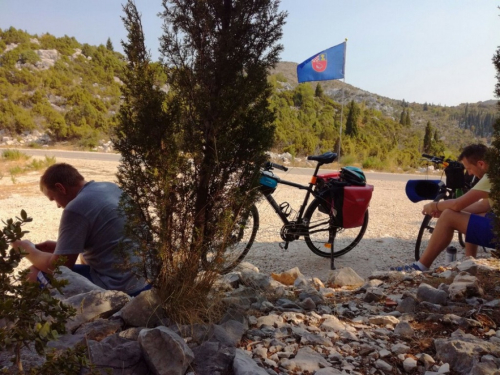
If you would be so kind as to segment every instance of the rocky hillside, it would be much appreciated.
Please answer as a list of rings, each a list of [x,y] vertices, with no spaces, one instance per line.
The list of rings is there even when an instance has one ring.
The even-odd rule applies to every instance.
[[[68,334],[49,345],[58,352],[83,342],[87,345],[91,361],[97,368],[117,375],[166,374],[212,375],[217,374],[254,375],[421,374],[471,374],[492,375],[500,373],[500,260],[492,258],[479,260],[468,259],[425,273],[376,272],[365,281],[349,268],[333,271],[327,281],[303,275],[297,267],[281,274],[264,275],[249,263],[242,263],[237,270],[219,279],[216,295],[222,298],[225,313],[220,321],[205,325],[179,326],[162,314],[152,291],[147,291],[132,299],[121,292],[101,290],[81,276],[64,269],[61,277],[71,281],[58,298],[78,309],[78,314],[67,323]],[[26,367],[42,364],[43,359],[24,348],[23,358]],[[9,353],[0,354],[0,365],[8,366]]]
[[[484,141],[488,142],[492,133],[492,126],[494,119],[498,114],[498,101],[490,100],[474,103],[463,103],[458,106],[449,107],[427,103],[404,102],[404,98],[396,99],[390,98],[371,93],[338,80],[318,82],[323,88],[326,95],[340,103],[343,95],[346,104],[353,100],[358,103],[364,103],[368,108],[372,108],[397,121],[400,120],[403,109],[409,109],[412,126],[422,132],[429,120],[433,126],[437,128],[442,138],[452,145],[464,135],[463,130],[470,131],[469,137],[473,136]],[[296,71],[297,64],[290,62],[281,62],[270,74],[281,76],[286,88],[293,89],[298,85]],[[315,87],[317,82],[307,83]]]
[[[347,157],[348,164],[358,164],[366,168],[392,170],[406,169],[418,166],[426,126],[429,121],[435,131],[435,152],[449,151],[456,154],[460,147],[474,140],[488,142],[491,135],[491,125],[497,113],[494,101],[462,105],[455,107],[444,107],[427,103],[408,103],[403,100],[386,98],[338,81],[321,81],[321,90],[317,90],[316,82],[297,85],[295,63],[282,62],[270,73],[269,80],[275,89],[269,103],[276,114],[274,151],[290,153],[293,157],[322,153],[342,146],[341,154]],[[95,149],[108,142],[118,121],[123,70],[126,63],[123,55],[114,51],[111,42],[98,46],[82,44],[72,37],[57,38],[49,34],[35,35],[12,28],[0,31],[0,94],[3,99],[0,103],[0,135],[15,144],[26,134],[37,132],[48,145],[65,142],[80,148]],[[152,63],[157,74],[157,86],[165,88],[166,76],[158,63]],[[341,123],[340,112],[342,92],[344,92],[345,112]],[[39,147],[37,140],[26,142],[28,146]],[[341,141],[339,134],[345,134]]]

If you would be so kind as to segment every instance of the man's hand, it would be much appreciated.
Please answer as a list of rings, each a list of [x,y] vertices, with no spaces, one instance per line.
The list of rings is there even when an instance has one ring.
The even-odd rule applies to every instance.
[[[35,246],[31,241],[25,240],[18,240],[13,242],[12,242],[11,246],[14,248],[20,248],[25,251],[29,253],[30,251],[31,250],[35,248]]]
[[[433,216],[440,211],[437,211],[436,206],[437,206],[435,202],[431,202],[429,203],[424,205],[423,207],[422,214],[427,215]]]
[[[39,250],[43,252],[52,253],[55,251],[56,245],[56,241],[52,241],[48,240],[34,245]]]

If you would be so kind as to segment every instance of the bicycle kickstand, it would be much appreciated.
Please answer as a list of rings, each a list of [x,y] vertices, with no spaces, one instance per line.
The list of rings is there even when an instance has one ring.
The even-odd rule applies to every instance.
[[[280,248],[286,250],[288,249],[289,242],[287,241],[282,243],[280,242],[279,244]]]
[[[333,237],[330,243],[330,247],[331,251],[330,258],[331,261],[330,262],[331,270],[335,270],[334,257],[334,237]]]

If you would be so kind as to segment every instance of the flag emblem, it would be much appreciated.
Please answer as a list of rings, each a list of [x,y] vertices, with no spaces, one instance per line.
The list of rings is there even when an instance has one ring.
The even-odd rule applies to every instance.
[[[345,56],[346,42],[345,42],[317,53],[297,66],[297,77],[299,83],[310,81],[335,80],[344,78]]]
[[[315,71],[320,73],[326,70],[327,66],[327,62],[326,55],[324,54],[320,54],[313,58],[312,61],[312,67],[314,70]]]

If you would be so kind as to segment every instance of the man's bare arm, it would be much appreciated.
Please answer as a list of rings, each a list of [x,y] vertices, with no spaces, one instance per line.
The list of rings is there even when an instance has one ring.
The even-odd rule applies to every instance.
[[[61,255],[56,255],[49,253],[44,252],[37,249],[34,244],[26,240],[21,241],[16,241],[11,244],[15,248],[20,248],[27,253],[26,258],[38,269],[44,272],[53,273],[53,265]],[[66,259],[65,266],[71,269],[74,265],[78,257],[78,254],[69,254],[64,256]]]

